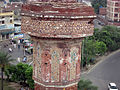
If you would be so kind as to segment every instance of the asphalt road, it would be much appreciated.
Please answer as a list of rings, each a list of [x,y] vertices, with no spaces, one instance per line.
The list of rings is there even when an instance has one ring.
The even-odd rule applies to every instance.
[[[12,44],[11,46],[9,43],[9,41],[4,41],[6,42],[0,42],[0,47],[1,47],[0,51],[2,51],[7,52],[10,56],[11,54],[11,58],[16,60],[11,64],[14,64],[15,65],[19,63],[17,60],[18,57],[23,58],[24,56],[23,45],[21,43],[20,48],[19,50],[17,44],[15,49]],[[9,52],[9,48],[12,48],[13,52]],[[4,47],[5,43],[9,44],[8,45],[7,47]],[[28,55],[26,52],[25,55]]]
[[[83,75],[83,77],[90,79],[93,83],[95,85],[99,87],[98,90],[106,90],[108,89],[107,86],[110,82],[112,82],[116,83],[119,89],[120,89],[120,49],[119,51],[112,55],[108,57],[93,68],[86,74]]]
[[[104,27],[98,24],[99,20],[95,19],[94,18],[93,24],[94,22],[94,28],[102,29],[100,28]]]

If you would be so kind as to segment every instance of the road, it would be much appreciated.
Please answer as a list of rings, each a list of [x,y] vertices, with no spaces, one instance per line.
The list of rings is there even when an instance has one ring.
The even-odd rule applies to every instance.
[[[86,74],[83,74],[83,77],[86,78],[90,79],[93,83],[95,85],[99,87],[99,89],[97,90],[107,90],[107,87],[108,83],[113,82],[117,84],[118,88],[120,88],[120,49],[119,51],[112,55],[108,57],[93,68]]]
[[[93,24],[94,22],[94,28],[102,29],[103,26],[102,26],[97,23],[101,21],[98,21],[100,20],[94,19]]]
[[[5,52],[7,52],[10,56],[11,54],[11,58],[16,60],[11,64],[14,64],[15,65],[19,63],[17,60],[18,57],[20,57],[22,61],[23,56],[24,57],[23,44],[20,45],[20,49],[18,49],[17,45],[15,49],[13,46],[14,45],[10,45],[8,40],[7,40],[3,42],[0,42],[1,49],[0,48],[0,52],[1,50]],[[9,48],[12,48],[13,50],[13,52],[9,52]],[[5,44],[9,45],[6,47],[4,47]],[[29,54],[25,53],[26,56],[29,56],[27,55]]]

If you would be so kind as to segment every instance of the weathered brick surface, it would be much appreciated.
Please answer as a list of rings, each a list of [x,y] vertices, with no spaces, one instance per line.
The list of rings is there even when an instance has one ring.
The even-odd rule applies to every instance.
[[[38,2],[31,4],[24,4],[22,7],[22,12],[25,13],[29,13],[37,15],[43,15],[47,16],[45,15],[52,16],[50,15],[55,16],[67,16],[67,18],[70,18],[71,15],[71,17],[76,16],[86,16],[88,18],[95,18],[91,16],[95,16],[94,9],[92,7],[85,5],[87,4],[79,3],[54,3],[56,2],[52,3],[54,2],[49,3],[43,2],[45,3],[41,2],[36,3]],[[85,17],[80,17],[83,18]]]
[[[93,31],[94,27],[93,24],[88,24],[88,21],[82,21],[84,20],[80,21],[46,21],[34,20],[29,17],[22,17],[22,23],[23,23],[22,27],[21,27],[24,33],[31,32],[31,35],[41,37],[56,37],[60,38],[59,37],[63,38],[68,36],[68,37],[72,38],[77,37],[82,37],[89,36],[93,35]],[[65,35],[67,36],[62,36]]]
[[[93,35],[93,31],[94,27],[92,22],[95,17],[95,15],[93,9],[89,6],[78,3],[55,3],[51,2],[47,3],[39,2],[40,3],[35,3],[24,5],[23,4],[21,16],[22,14],[22,27],[21,25],[22,32],[29,34],[31,36],[34,43],[33,56],[33,78],[35,82],[35,90],[77,90],[77,84],[80,78],[80,72],[81,52],[81,47],[82,41],[84,37]],[[68,1],[66,0],[61,0],[64,1]]]
[[[44,37],[63,38],[78,38],[88,36],[92,36],[94,27],[92,21],[95,17],[94,11],[93,8],[90,7],[86,5],[79,3],[46,3],[40,2],[42,3],[38,3],[23,5],[22,10],[22,30],[24,33],[28,33],[34,36],[40,37]]]
[[[30,1],[32,0],[26,0],[29,2],[70,2],[68,3],[73,2],[77,2],[77,0],[36,0]]]
[[[34,54],[33,52],[34,67],[33,72],[34,72],[33,76],[34,80],[40,83],[42,83],[46,85],[53,85],[54,82],[54,85],[66,85],[71,83],[74,82],[78,81],[80,77],[80,70],[81,52],[81,43],[82,39],[76,40],[77,39],[66,40],[62,41],[64,40],[48,40],[44,40],[33,37],[34,45]]]

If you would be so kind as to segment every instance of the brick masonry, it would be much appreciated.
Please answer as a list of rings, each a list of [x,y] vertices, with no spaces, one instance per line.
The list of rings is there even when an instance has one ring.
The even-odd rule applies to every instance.
[[[33,79],[37,82],[35,83],[39,82],[38,84],[44,84],[40,86],[43,86],[53,88],[53,85],[56,89],[54,90],[62,90],[60,89],[64,87],[68,88],[72,86],[73,89],[72,83],[75,83],[74,88],[76,88],[76,82],[78,82],[80,78],[80,70],[81,52],[81,44],[82,38],[77,40],[76,39],[64,40],[65,41],[57,39],[55,41],[54,39],[50,40],[44,39],[46,40],[40,39],[34,37],[31,39],[35,42],[34,45],[33,62],[34,60]],[[37,84],[36,88],[39,86]],[[39,90],[40,89],[35,89],[35,90]],[[67,89],[65,90],[69,90],[71,89]],[[67,86],[70,85],[71,83],[71,86]],[[60,87],[59,89],[57,88]],[[50,90],[52,89],[47,89]],[[40,90],[42,90],[41,88]],[[73,90],[72,88],[71,90]]]
[[[23,17],[22,19],[22,23],[25,23],[22,25],[22,29],[25,30],[22,32],[27,33],[26,30],[30,30],[28,31],[32,33],[30,34],[40,37],[59,37],[63,38],[61,37],[65,38],[62,36],[64,35],[72,37],[81,37],[94,35],[93,34],[94,25],[93,24],[89,24],[90,19],[86,20],[72,21],[42,21],[37,19],[36,21],[35,19],[28,17]]]
[[[95,16],[95,15],[92,8],[88,6],[84,5],[80,3],[52,3],[54,2],[44,3],[40,2],[38,3],[28,4],[23,6],[21,14],[22,16],[22,27],[21,25],[22,32],[30,35],[32,39],[34,44],[33,53],[33,78],[35,82],[35,90],[77,90],[77,84],[80,79],[80,72],[81,52],[81,47],[83,38],[88,36],[92,36],[94,27],[92,22]]]

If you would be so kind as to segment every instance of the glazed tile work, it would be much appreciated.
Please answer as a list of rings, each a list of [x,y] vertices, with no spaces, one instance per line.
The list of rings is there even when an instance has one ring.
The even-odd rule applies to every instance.
[[[73,37],[80,37],[91,36],[93,33],[94,26],[92,24],[88,24],[88,21],[46,21],[34,20],[29,17],[23,17],[22,19],[22,23],[25,23],[22,25],[22,29],[25,30],[22,32],[26,33],[31,32],[31,36],[32,35],[40,37],[60,37],[62,38],[67,37],[67,36],[72,38]]]
[[[94,27],[93,24],[93,19],[97,16],[95,16],[93,8],[88,6],[81,3],[78,3],[74,0],[35,0],[38,1],[45,1],[43,2],[31,2],[33,3],[23,5],[21,13],[22,17],[21,22],[21,26],[22,32],[30,35],[32,40],[34,44],[33,53],[33,77],[35,84],[35,90],[77,90],[77,84],[80,79],[80,73],[81,53],[81,49],[82,41],[85,37],[94,35],[93,34]],[[49,1],[51,2],[46,2]],[[55,1],[54,3],[52,2]]]
[[[64,84],[64,83],[68,83],[69,81],[73,81],[79,78],[76,77],[79,75],[80,75],[80,69],[77,68],[81,68],[80,67],[80,65],[81,57],[80,59],[81,53],[80,54],[81,48],[81,39],[76,41],[78,42],[76,43],[74,43],[76,40],[67,41],[63,43],[62,44],[60,39],[60,41],[56,40],[46,40],[38,39],[37,41],[35,37],[33,40],[33,41],[37,43],[34,44],[35,49],[34,52],[34,72],[34,76],[32,77],[39,79],[40,82],[49,82],[49,84],[53,82]],[[77,70],[75,69],[79,69]]]

